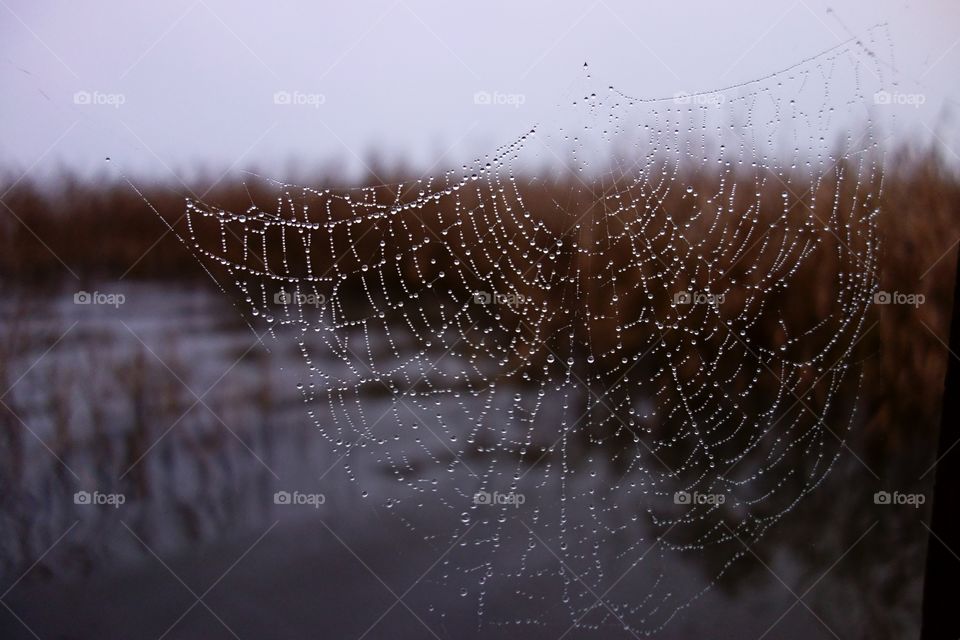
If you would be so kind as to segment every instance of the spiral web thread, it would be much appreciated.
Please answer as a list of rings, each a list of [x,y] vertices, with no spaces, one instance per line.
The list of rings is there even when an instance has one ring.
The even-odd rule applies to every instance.
[[[475,598],[481,625],[561,624],[596,629],[614,625],[635,634],[654,634],[687,608],[828,475],[854,422],[860,376],[852,362],[877,282],[877,219],[882,170],[871,97],[882,78],[873,40],[852,40],[776,74],[721,90],[659,99],[637,99],[611,87],[598,91],[588,69],[551,126],[541,125],[461,169],[405,183],[342,189],[316,189],[263,181],[274,194],[237,213],[191,199],[182,238],[247,312],[251,323],[304,356],[300,388],[308,414],[365,499],[388,509],[444,555],[431,577],[453,595]],[[707,563],[710,580],[678,580],[679,562]],[[431,613],[442,620],[446,610],[439,598]]]

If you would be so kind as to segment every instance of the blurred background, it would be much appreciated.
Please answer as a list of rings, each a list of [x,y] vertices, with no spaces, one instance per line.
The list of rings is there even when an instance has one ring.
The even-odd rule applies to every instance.
[[[440,561],[446,513],[393,509],[360,497],[353,475],[383,473],[373,465],[358,470],[307,415],[296,385],[303,362],[295,342],[264,346],[237,294],[224,295],[164,220],[185,236],[182,214],[188,197],[231,212],[276,198],[260,177],[336,190],[413,181],[471,164],[556,115],[582,85],[586,62],[595,85],[650,99],[713,90],[766,77],[883,24],[883,61],[891,103],[873,102],[887,168],[879,198],[879,283],[881,290],[923,295],[925,303],[872,308],[854,357],[864,382],[845,394],[856,415],[832,474],[730,572],[656,636],[667,638],[900,638],[917,637],[929,499],[918,507],[876,504],[877,491],[930,496],[960,222],[957,118],[960,11],[954,3],[740,2],[648,6],[610,0],[581,3],[488,3],[481,9],[403,0],[328,7],[299,2],[0,2],[0,74],[5,90],[0,106],[0,618],[0,636],[12,638],[298,638],[635,637],[613,621],[574,630],[563,616],[526,626],[545,606],[506,592],[490,595],[483,612],[446,586],[453,568]],[[520,161],[521,190],[546,206],[580,188],[570,179],[544,186],[530,177],[557,158],[534,155]],[[679,590],[712,585],[723,557],[704,552],[667,570]],[[277,491],[324,495],[323,504],[288,510],[274,501]],[[812,124],[809,132],[840,139],[854,123]],[[821,291],[802,310],[787,303],[783,313],[804,316],[829,304]],[[833,264],[803,273],[803,286],[813,293]],[[379,415],[388,400],[370,395],[362,403]],[[522,551],[505,545],[504,558],[520,563]],[[860,80],[838,77],[838,88]],[[199,237],[216,245],[216,231]],[[547,556],[542,571],[558,569]]]

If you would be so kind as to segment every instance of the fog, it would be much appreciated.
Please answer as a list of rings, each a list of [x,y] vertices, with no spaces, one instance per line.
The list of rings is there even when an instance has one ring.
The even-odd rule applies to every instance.
[[[37,2],[6,0],[0,4],[0,77],[5,88],[0,107],[0,168],[9,174],[41,177],[65,168],[88,176],[120,169],[142,178],[186,179],[201,170],[256,169],[272,175],[300,175],[326,163],[349,172],[365,171],[367,165],[404,163],[422,170],[452,167],[511,139],[534,124],[550,118],[587,61],[600,86],[611,84],[635,96],[661,96],[740,83],[789,66],[881,23],[889,23],[892,49],[876,52],[885,59],[890,91],[903,93],[906,104],[892,105],[881,115],[896,115],[898,135],[912,140],[937,138],[944,154],[956,160],[957,132],[950,116],[958,98],[958,9],[954,3],[852,2],[726,3],[530,2],[491,2],[480,8],[412,1],[351,3],[231,2],[224,0],[179,0],[168,2]]]

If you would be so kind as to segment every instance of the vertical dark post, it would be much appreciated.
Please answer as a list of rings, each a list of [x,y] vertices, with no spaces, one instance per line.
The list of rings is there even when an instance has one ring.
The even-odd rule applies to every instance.
[[[960,252],[958,252],[957,268],[949,342],[950,350],[943,392],[941,424],[937,457],[940,461],[935,470],[935,481],[930,528],[932,533],[929,537],[922,616],[922,640],[957,640],[960,636],[960,584],[960,558],[960,514],[956,513],[960,505],[960,445],[946,455],[960,437],[960,363],[953,354],[960,354]]]

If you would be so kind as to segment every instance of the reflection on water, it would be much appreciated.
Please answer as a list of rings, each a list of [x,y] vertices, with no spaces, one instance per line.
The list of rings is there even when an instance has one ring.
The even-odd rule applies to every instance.
[[[677,539],[662,522],[689,512],[657,496],[643,493],[622,457],[635,444],[620,436],[588,438],[559,450],[547,428],[519,442],[511,459],[476,434],[462,463],[425,433],[419,457],[398,445],[367,450],[363,441],[338,444],[336,433],[320,434],[308,419],[296,383],[301,354],[283,341],[260,343],[225,301],[204,291],[140,284],[125,288],[121,307],[73,305],[72,293],[6,296],[3,317],[3,435],[0,468],[0,575],[7,586],[29,571],[5,599],[29,625],[52,635],[89,625],[105,637],[137,637],[154,624],[160,635],[192,601],[157,557],[200,594],[256,542],[213,608],[242,637],[268,637],[278,627],[299,638],[323,628],[333,637],[360,637],[395,600],[380,579],[399,596],[423,576],[403,601],[418,617],[399,606],[367,637],[427,637],[419,617],[442,637],[558,636],[570,627],[569,600],[595,606],[580,622],[601,632],[574,631],[569,637],[630,637],[617,618],[634,608],[673,619],[661,637],[756,637],[789,638],[900,638],[916,636],[924,542],[923,507],[874,504],[875,491],[902,484],[876,481],[867,463],[845,449],[827,480],[760,539],[721,539],[710,527],[738,516],[731,502]],[[327,410],[371,422],[386,415],[370,435],[389,443],[399,424],[417,422],[417,411],[437,411],[431,402],[395,404],[388,393],[370,393],[351,408],[306,407],[322,417]],[[604,541],[592,554],[572,558],[531,542],[531,532],[553,540],[552,524],[563,520],[572,531]],[[468,482],[447,482],[436,473],[462,474],[472,465],[516,482],[514,487],[474,487],[498,504],[478,505]],[[534,391],[519,388],[489,404],[481,397],[462,399],[465,408],[483,408],[507,425]],[[602,425],[606,419],[585,393],[579,398],[546,397],[538,429],[567,401]],[[228,632],[211,616],[189,616],[171,637],[217,637]],[[632,594],[648,594],[653,585],[671,597],[697,598],[678,612],[631,600]],[[614,568],[597,582],[612,587],[602,606],[581,578]],[[909,477],[916,460],[886,462],[884,479]],[[2,637],[30,637],[24,626],[13,617],[0,617]],[[251,620],[240,594],[259,594],[264,611]],[[394,502],[398,478],[419,491]],[[451,431],[468,439],[473,431],[451,414]],[[557,486],[555,470],[564,464],[572,470],[566,487]],[[451,550],[451,530],[473,532]],[[41,615],[49,602],[62,608],[62,618]],[[91,603],[108,597],[110,609],[90,612]],[[161,603],[144,614],[144,598]],[[929,493],[929,486],[909,486],[909,491]],[[344,363],[316,363],[331,371]],[[848,448],[858,451],[855,428]]]

